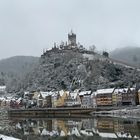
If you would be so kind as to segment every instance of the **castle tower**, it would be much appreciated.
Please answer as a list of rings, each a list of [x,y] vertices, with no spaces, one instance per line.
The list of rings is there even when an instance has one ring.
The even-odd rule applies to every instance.
[[[68,34],[68,45],[72,46],[76,46],[76,34],[75,34],[71,31],[72,32]]]

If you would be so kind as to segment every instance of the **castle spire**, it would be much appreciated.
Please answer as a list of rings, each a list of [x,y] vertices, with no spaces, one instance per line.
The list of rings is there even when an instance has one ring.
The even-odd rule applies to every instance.
[[[73,34],[73,30],[71,28],[71,36]]]
[[[54,48],[56,48],[56,43],[54,41]]]

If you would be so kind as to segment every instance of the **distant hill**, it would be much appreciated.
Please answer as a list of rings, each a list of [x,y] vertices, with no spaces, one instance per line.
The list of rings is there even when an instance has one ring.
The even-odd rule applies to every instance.
[[[35,67],[38,63],[39,59],[38,57],[28,56],[15,56],[13,57],[12,57],[5,59],[0,60],[0,85],[6,84],[7,86],[11,87],[12,84],[18,82],[16,81],[20,80]]]
[[[23,75],[32,68],[33,65],[37,63],[35,62],[37,62],[39,58],[38,57],[28,56],[13,56],[15,57],[11,57],[9,58],[0,60],[0,72],[8,73],[12,73],[21,76],[19,75]]]
[[[137,67],[140,67],[140,47],[123,47],[125,48],[120,48],[115,50],[110,53],[110,57],[117,60],[124,62]]]

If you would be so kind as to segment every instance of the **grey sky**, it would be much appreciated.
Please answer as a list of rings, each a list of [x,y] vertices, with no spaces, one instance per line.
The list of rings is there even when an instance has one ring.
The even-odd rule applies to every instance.
[[[122,47],[127,45],[140,46],[140,0],[0,0],[0,58],[4,58],[17,55],[26,55],[41,56],[43,48],[51,48],[54,42],[59,44],[62,40],[67,42],[67,33],[72,29],[77,35],[77,40],[86,47],[95,44],[98,50],[110,50],[118,47]]]

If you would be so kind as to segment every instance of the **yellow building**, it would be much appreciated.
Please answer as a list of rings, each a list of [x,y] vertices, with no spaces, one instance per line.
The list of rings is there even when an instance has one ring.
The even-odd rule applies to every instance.
[[[117,94],[116,93],[112,93],[112,103],[113,105],[117,105]]]
[[[67,91],[62,91],[64,90],[60,91],[59,92],[57,98],[57,99],[54,104],[55,104],[56,107],[63,107],[65,104],[65,100],[67,96],[68,92],[67,94]]]

